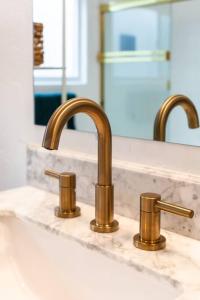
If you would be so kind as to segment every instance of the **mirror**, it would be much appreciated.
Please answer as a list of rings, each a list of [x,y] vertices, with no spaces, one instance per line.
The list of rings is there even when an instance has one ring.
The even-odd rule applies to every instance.
[[[157,113],[164,102],[170,95],[183,94],[190,98],[196,108],[200,118],[200,91],[199,87],[200,69],[200,0],[192,0],[163,1],[144,0],[138,1],[134,0],[113,2],[81,0],[34,0],[34,20],[35,26],[41,24],[39,32],[34,39],[35,58],[38,58],[38,51],[41,51],[41,61],[35,60],[34,72],[35,100],[35,125],[46,125],[51,114],[61,103],[78,96],[94,99],[102,105],[109,118],[113,134],[133,138],[154,140],[154,124]],[[183,108],[179,106],[173,109],[167,122],[166,141],[199,146],[200,142],[200,129],[188,129],[187,117]],[[74,130],[89,131],[94,132],[94,126],[88,117],[80,114],[73,117],[67,127]],[[39,42],[39,50],[35,49]]]

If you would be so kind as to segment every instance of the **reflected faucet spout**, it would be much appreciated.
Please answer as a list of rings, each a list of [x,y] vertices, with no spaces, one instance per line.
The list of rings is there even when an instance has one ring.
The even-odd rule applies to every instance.
[[[54,150],[58,149],[62,131],[65,125],[74,114],[81,113],[85,113],[91,117],[95,124],[98,134],[98,182],[96,186],[95,216],[95,220],[91,221],[91,230],[99,232],[112,232],[118,230],[118,222],[113,219],[114,213],[114,203],[113,194],[114,194],[112,182],[112,135],[109,121],[103,109],[95,102],[91,100],[82,98],[76,98],[61,105],[54,113],[48,122],[43,141],[43,147],[50,150]]]
[[[166,137],[166,128],[168,119],[171,112],[175,107],[180,106],[183,108],[187,116],[189,128],[194,129],[199,127],[199,120],[197,111],[193,103],[188,97],[181,95],[176,95],[168,98],[163,104],[157,114],[156,117],[154,124],[154,140],[159,141],[165,141]]]

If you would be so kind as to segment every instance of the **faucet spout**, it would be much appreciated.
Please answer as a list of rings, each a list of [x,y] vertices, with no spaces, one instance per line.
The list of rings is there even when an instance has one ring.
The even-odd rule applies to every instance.
[[[114,210],[113,190],[112,179],[112,135],[109,121],[103,109],[95,102],[91,100],[83,98],[76,98],[61,105],[54,113],[48,122],[43,141],[43,147],[50,150],[57,150],[59,146],[59,143],[62,131],[65,125],[74,114],[81,113],[85,113],[91,117],[95,124],[98,135],[98,182],[96,186],[96,194],[95,211],[96,219],[91,222],[91,229],[98,232],[112,232],[118,230],[118,221],[113,220]]]
[[[199,127],[199,120],[197,111],[195,106],[191,100],[187,97],[183,95],[176,95],[168,98],[163,104],[157,114],[155,119],[154,126],[154,140],[159,141],[165,141],[166,137],[166,128],[168,119],[171,112],[175,107],[180,106],[183,108],[187,116],[189,128],[194,129]]]

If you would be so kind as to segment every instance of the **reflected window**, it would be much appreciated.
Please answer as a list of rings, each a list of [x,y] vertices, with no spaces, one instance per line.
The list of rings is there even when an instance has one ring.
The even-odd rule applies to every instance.
[[[44,35],[44,64],[37,68],[35,68],[34,75],[36,85],[56,84],[61,82],[62,70],[66,67],[66,74],[68,81],[81,81],[82,72],[81,67],[81,61],[85,60],[82,56],[83,54],[84,46],[81,42],[81,36],[83,32],[83,27],[86,33],[85,27],[82,25],[85,1],[77,0],[33,0],[33,6],[34,22],[39,22],[43,24],[44,28],[43,37]]]

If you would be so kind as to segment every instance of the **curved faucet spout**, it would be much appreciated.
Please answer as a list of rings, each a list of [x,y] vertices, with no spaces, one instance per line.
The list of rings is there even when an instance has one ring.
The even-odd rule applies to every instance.
[[[105,113],[101,107],[95,102],[91,100],[82,98],[76,98],[61,105],[54,113],[50,119],[47,126],[43,141],[43,147],[50,150],[57,150],[59,145],[61,134],[64,127],[69,120],[72,116],[78,113],[85,113],[90,116],[93,120],[96,126],[98,134],[98,185],[112,185],[112,176],[111,172],[112,168],[112,153],[111,130],[110,125],[107,117]]]
[[[197,111],[193,103],[188,97],[181,95],[174,95],[176,96],[169,97],[163,104],[157,114],[155,119],[154,126],[154,140],[159,141],[165,141],[166,135],[166,127],[168,119],[169,116],[171,112],[175,107],[180,106],[183,108],[187,116],[189,129],[190,128],[192,129],[200,127],[199,126],[199,120]]]
[[[113,196],[114,194],[112,182],[112,135],[109,121],[103,109],[95,102],[91,100],[82,98],[76,98],[61,105],[54,113],[50,119],[47,126],[43,141],[43,147],[50,150],[54,150],[58,149],[60,139],[63,128],[72,116],[78,113],[85,113],[91,117],[96,126],[98,134],[98,182],[96,186],[95,214],[96,218],[91,223],[91,230],[99,232],[112,232],[118,230],[118,221],[113,220],[114,212],[114,201]]]

